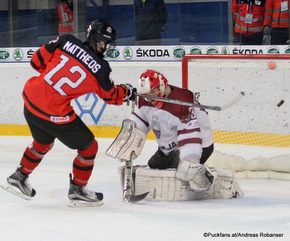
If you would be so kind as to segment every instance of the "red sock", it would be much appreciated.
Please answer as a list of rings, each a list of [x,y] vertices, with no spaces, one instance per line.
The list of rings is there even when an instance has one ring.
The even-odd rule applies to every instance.
[[[85,150],[79,150],[78,152],[78,156],[74,159],[73,166],[73,173],[74,177],[73,182],[78,185],[87,185],[89,179],[93,170],[95,157],[98,150],[98,144],[96,140],[94,140],[94,141],[90,147]]]
[[[20,171],[28,175],[32,173],[34,169],[38,166],[41,161],[46,153],[53,147],[53,143],[47,144],[43,144],[39,143],[34,140],[32,144],[26,148],[26,149],[21,160],[21,167]]]

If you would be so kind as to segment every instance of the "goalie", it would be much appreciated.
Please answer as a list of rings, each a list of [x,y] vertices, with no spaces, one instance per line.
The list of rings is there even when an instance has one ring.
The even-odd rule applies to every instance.
[[[124,120],[122,130],[118,137],[107,151],[108,156],[112,150],[116,151],[116,146],[120,147],[120,143],[131,142],[133,145],[123,147],[115,157],[126,159],[130,158],[130,154],[134,153],[134,159],[139,155],[143,147],[148,132],[152,129],[156,138],[158,145],[158,149],[154,155],[148,160],[148,166],[134,166],[133,177],[136,195],[139,193],[150,192],[146,199],[160,201],[189,200],[197,199],[220,198],[230,198],[243,196],[243,193],[234,178],[234,171],[225,169],[219,169],[209,168],[205,163],[211,155],[214,148],[213,139],[210,122],[207,112],[203,108],[183,106],[167,103],[157,100],[152,100],[139,98],[138,109],[133,112],[129,119]],[[169,85],[167,79],[159,72],[152,70],[147,70],[140,76],[139,87],[141,94],[156,97],[169,98],[194,103],[194,96],[192,92],[188,90]],[[124,139],[119,140],[124,127],[129,123],[133,123],[136,130],[135,134],[130,136],[130,141]],[[124,169],[120,173],[124,173]]]

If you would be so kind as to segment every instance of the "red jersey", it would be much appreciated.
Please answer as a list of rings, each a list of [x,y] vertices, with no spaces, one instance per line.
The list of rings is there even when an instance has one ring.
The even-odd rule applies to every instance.
[[[91,92],[95,93],[107,103],[112,104],[119,105],[123,104],[124,90],[121,86],[115,84],[109,77],[111,70],[108,62],[103,59],[103,55],[97,55],[96,52],[88,47],[78,39],[71,35],[63,35],[43,46],[33,54],[31,61],[31,66],[41,74],[37,77],[32,77],[25,83],[23,94],[25,105],[30,112],[39,117],[53,122],[61,124],[73,121],[77,117],[70,104],[72,100],[78,97]]]
[[[57,8],[59,17],[59,28],[58,26],[59,35],[67,34],[71,34],[74,32],[73,27],[73,12],[65,2],[61,2],[63,3],[57,4]]]
[[[236,21],[235,26],[235,31],[236,33],[240,33],[248,36],[253,34],[258,33],[263,31],[263,23],[265,10],[265,6],[266,0],[233,0],[232,5],[232,10],[234,17]]]
[[[273,28],[288,28],[288,17],[289,2],[288,2],[284,0],[267,0],[266,5],[266,9],[265,16],[264,25],[271,26],[271,23]],[[285,7],[283,7],[283,4],[285,4]]]
[[[170,113],[176,117],[179,118],[182,123],[187,123],[190,119],[194,118],[194,111],[192,107],[180,105],[175,105],[170,103],[164,102],[164,103],[161,109]],[[181,101],[189,102],[193,103],[194,101],[194,96],[192,92],[186,89],[182,89],[175,86],[169,85],[171,89],[171,91],[167,98],[172,99],[177,99]],[[143,106],[154,107],[151,103],[147,101],[143,98],[139,98],[138,107],[139,109]]]

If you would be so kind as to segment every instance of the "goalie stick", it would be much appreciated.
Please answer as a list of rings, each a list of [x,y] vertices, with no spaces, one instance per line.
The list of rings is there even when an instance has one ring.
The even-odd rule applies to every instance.
[[[133,157],[133,153],[132,151],[130,160],[122,160],[121,158],[121,161],[125,161],[124,178],[124,185],[123,196],[123,200],[128,203],[129,202],[137,202],[142,200],[147,196],[149,192],[145,192],[145,193],[139,195],[135,195],[132,191],[132,180],[133,162],[132,164]]]
[[[139,195],[134,195],[134,193],[132,191],[132,183],[133,161],[132,163],[134,153],[132,152],[130,156],[130,160],[122,160],[121,158],[121,161],[125,161],[124,180],[124,181],[123,200],[128,203],[129,202],[137,202],[142,200],[147,196],[149,192],[144,193]],[[131,113],[133,113],[135,108],[135,104],[136,100],[134,99],[131,104]]]
[[[144,95],[137,93],[135,93],[135,97],[136,96],[147,99],[163,101],[164,102],[181,105],[186,106],[198,107],[211,110],[217,111],[221,111],[226,109],[230,107],[241,100],[245,95],[245,92],[240,92],[240,93],[227,103],[223,105],[219,106],[214,106],[206,105],[195,103],[188,102],[177,100],[159,97],[150,96]]]
[[[137,137],[137,143],[139,143],[139,148],[142,147],[140,141],[143,139],[139,135],[135,130],[134,132],[135,127],[135,123],[127,119],[123,121],[121,130],[117,137],[108,149],[107,148],[106,154],[114,158],[118,158],[120,161],[126,163],[122,172],[121,170],[121,175],[123,190],[123,201],[128,203],[131,202],[137,202],[143,200],[147,196],[149,192],[144,193],[139,195],[135,195],[132,188],[133,178],[132,176],[133,172],[133,159],[138,155],[140,150],[132,148],[132,141],[136,141],[135,136],[139,136],[139,141]],[[133,113],[135,108],[135,98],[131,105],[131,113]],[[146,139],[146,135],[144,133],[145,137]]]

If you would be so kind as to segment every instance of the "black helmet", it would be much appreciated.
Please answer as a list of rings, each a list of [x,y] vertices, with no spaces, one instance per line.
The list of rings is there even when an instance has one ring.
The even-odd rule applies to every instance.
[[[94,20],[89,26],[86,33],[86,38],[87,36],[86,42],[87,42],[94,46],[99,46],[103,51],[104,52],[108,49],[109,49],[112,44],[115,44],[117,36],[116,34],[116,30],[108,23],[104,21],[100,20]],[[99,44],[102,40],[105,44],[105,46],[103,49]]]

